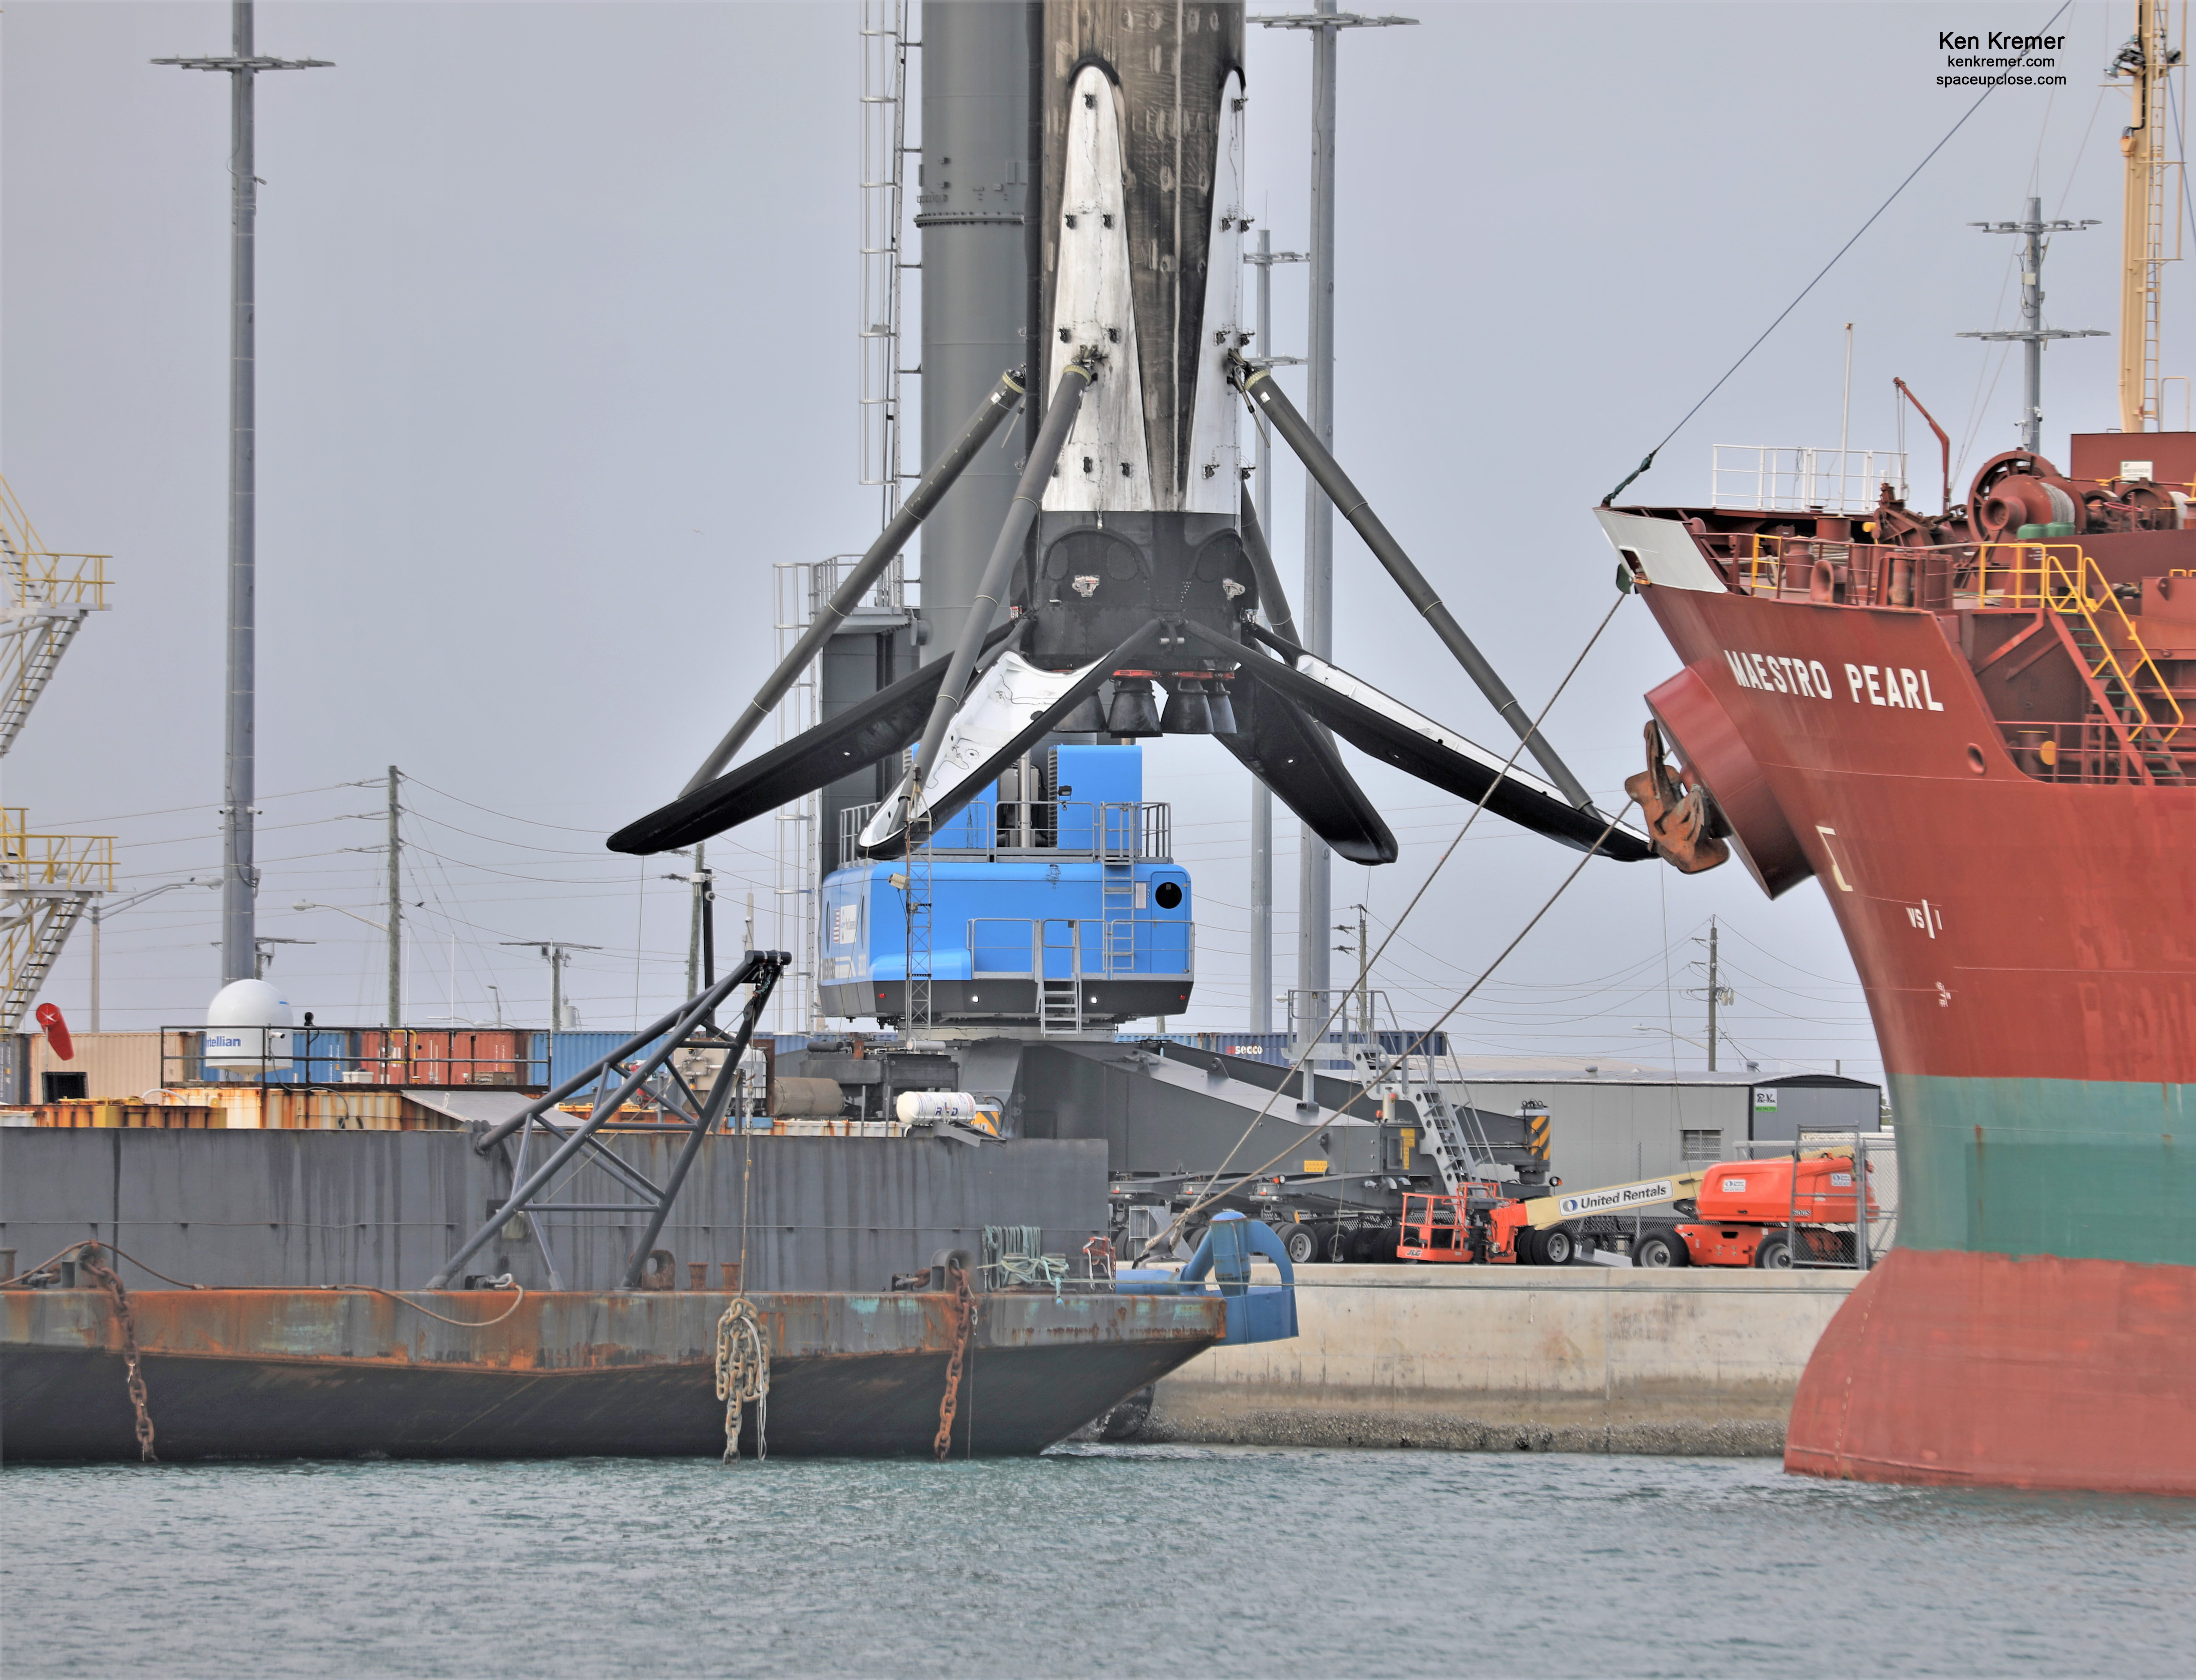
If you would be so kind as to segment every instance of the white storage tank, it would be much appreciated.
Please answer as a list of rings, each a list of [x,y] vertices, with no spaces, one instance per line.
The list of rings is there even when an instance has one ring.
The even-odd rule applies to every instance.
[[[291,1067],[292,1016],[290,1004],[268,981],[252,979],[233,982],[218,992],[208,1007],[202,1057],[210,1076],[226,1078],[256,1078],[265,1073],[287,1072]]]

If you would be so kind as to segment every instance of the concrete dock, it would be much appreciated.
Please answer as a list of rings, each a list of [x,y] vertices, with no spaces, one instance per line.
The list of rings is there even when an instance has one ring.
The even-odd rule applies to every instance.
[[[1159,1383],[1141,1440],[1297,1446],[1412,1446],[1465,1451],[1556,1451],[1768,1456],[1782,1452],[1791,1402],[1812,1348],[1861,1274],[1842,1271],[1768,1273],[1734,1270],[1321,1265],[1298,1268],[1297,1340],[1208,1349]]]

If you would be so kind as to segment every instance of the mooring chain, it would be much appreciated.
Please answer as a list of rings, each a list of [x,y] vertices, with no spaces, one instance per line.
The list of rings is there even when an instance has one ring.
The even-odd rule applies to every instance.
[[[956,1323],[940,1408],[939,1426],[933,1443],[933,1457],[941,1464],[950,1456],[951,1435],[958,1403],[958,1393],[975,1323],[977,1304],[965,1269],[956,1258],[949,1267],[956,1285]]]
[[[149,1415],[130,1296],[118,1275],[101,1261],[100,1244],[88,1242],[79,1250],[78,1261],[89,1276],[112,1296],[120,1331],[126,1376],[126,1388],[135,1412],[135,1434],[140,1447],[142,1463],[158,1463],[154,1450],[154,1428]]]
[[[766,1407],[770,1383],[768,1346],[754,1303],[743,1296],[729,1303],[717,1326],[715,1349],[716,1395],[725,1405],[724,1463],[729,1464],[738,1459],[743,1406],[752,1401],[757,1407],[757,1460],[766,1458]]]

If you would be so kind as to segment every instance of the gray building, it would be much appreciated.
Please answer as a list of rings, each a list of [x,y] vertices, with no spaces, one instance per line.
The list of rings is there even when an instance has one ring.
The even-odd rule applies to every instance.
[[[1749,1142],[1790,1140],[1798,1129],[1876,1131],[1881,1121],[1881,1088],[1868,1082],[1832,1075],[1765,1075],[1754,1072],[1679,1072],[1618,1061],[1562,1060],[1523,1064],[1465,1057],[1443,1064],[1443,1088],[1453,1104],[1508,1115],[1538,1109],[1548,1116],[1552,1165],[1568,1186],[1579,1188],[1625,1182],[1745,1153]]]

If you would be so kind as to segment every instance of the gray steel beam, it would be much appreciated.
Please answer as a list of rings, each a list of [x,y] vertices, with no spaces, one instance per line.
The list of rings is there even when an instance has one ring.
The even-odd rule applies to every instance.
[[[503,1204],[449,1257],[425,1287],[430,1290],[444,1289],[468,1260],[494,1238],[504,1223],[529,1207],[554,1178],[587,1147],[606,1119],[702,1025],[739,985],[751,982],[766,998],[785,965],[785,953],[752,951],[737,970],[680,1008],[673,1026],[656,1048],[640,1059],[611,1093],[597,1102],[587,1122],[565,1136],[541,1165],[513,1187]],[[551,1101],[546,1097],[477,1141],[476,1148],[484,1148]],[[728,1065],[736,1069],[758,1016],[751,1007],[729,1052]],[[667,1211],[693,1158],[691,1150],[683,1153],[676,1176],[663,1186],[658,1206]],[[572,1086],[604,1075],[621,1058],[615,1052],[596,1061]]]
[[[943,452],[893,519],[876,540],[730,730],[681,790],[682,798],[718,776],[806,668],[819,649],[858,606],[861,598],[967,469],[1020,400],[1025,390],[1023,373],[1018,370],[997,375],[950,447]]]
[[[923,735],[916,763],[909,809],[911,827],[927,770],[934,764],[951,720],[961,705],[965,689],[996,609],[1004,603],[1008,580],[1038,511],[1052,471],[1095,372],[1080,362],[1069,364],[1061,376],[966,617]]]

